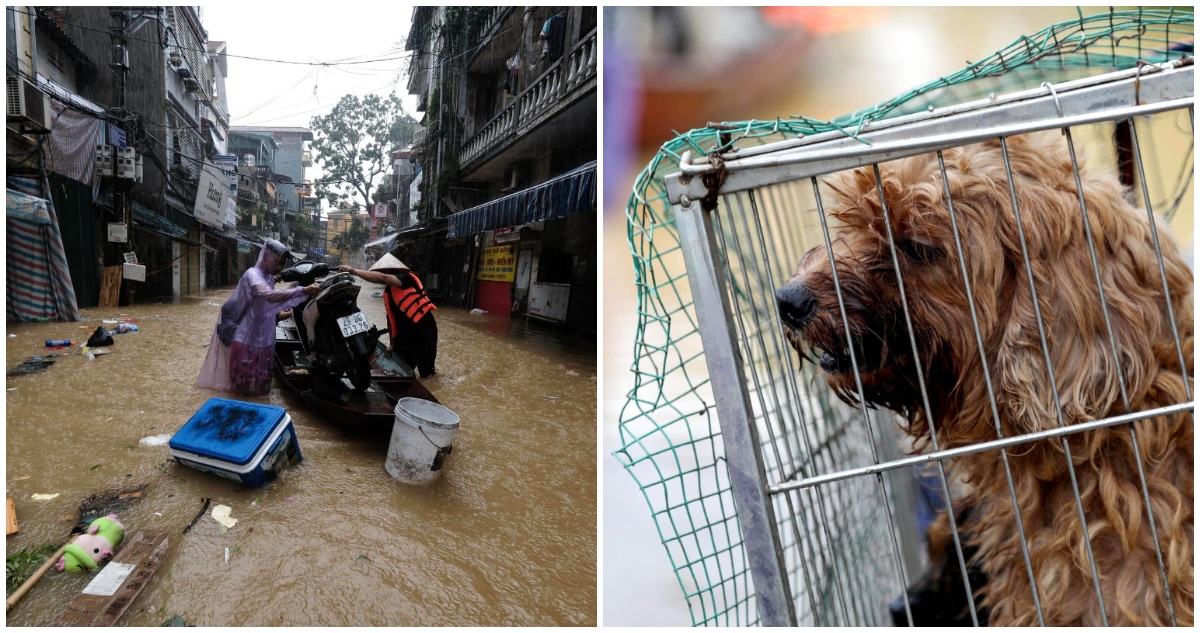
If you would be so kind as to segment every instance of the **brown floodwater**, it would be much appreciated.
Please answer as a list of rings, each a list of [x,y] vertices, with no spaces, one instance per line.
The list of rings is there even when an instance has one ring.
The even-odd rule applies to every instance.
[[[199,626],[252,626],[595,625],[597,617],[597,395],[595,340],[519,320],[444,307],[436,313],[439,327],[438,375],[422,382],[462,420],[440,478],[417,487],[394,480],[384,469],[389,437],[349,435],[318,417],[276,379],[270,396],[256,400],[284,407],[292,417],[304,460],[267,487],[253,489],[173,463],[168,445],[144,445],[142,439],[176,432],[210,397],[231,396],[194,387],[225,289],[177,302],[82,310],[86,322],[7,324],[7,370],[33,355],[46,355],[45,339],[85,340],[104,318],[133,318],[141,331],[116,335],[106,354],[90,360],[69,348],[45,371],[6,379],[6,490],[16,503],[20,532],[6,538],[7,553],[66,540],[80,500],[95,492],[144,483],[145,495],[119,514],[128,538],[141,529],[168,533],[169,551],[155,576],[119,623],[154,627],[176,614]],[[95,574],[50,571],[7,616],[7,625],[44,626],[65,608]],[[237,524],[227,530],[206,514],[184,535],[206,498],[230,507]],[[382,302],[370,295],[381,287],[365,283],[358,302],[375,324],[385,326]],[[32,500],[33,494],[58,494],[52,500]]]

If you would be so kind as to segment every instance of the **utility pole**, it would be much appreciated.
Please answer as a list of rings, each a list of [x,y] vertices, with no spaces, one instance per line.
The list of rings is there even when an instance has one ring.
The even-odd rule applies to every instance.
[[[114,8],[109,11],[112,22],[110,29],[110,38],[112,42],[113,59],[110,65],[116,75],[116,81],[114,85],[114,101],[117,105],[116,113],[119,124],[106,123],[106,137],[112,137],[111,130],[116,127],[128,140],[128,114],[126,96],[127,91],[128,59],[128,39],[126,34],[128,27],[128,17],[123,9]],[[127,244],[132,230],[131,206],[129,198],[133,179],[115,178],[113,182],[114,206],[120,212],[121,221],[125,228]],[[122,263],[121,246],[113,242],[106,242],[105,266],[119,265]],[[122,282],[122,290],[127,290],[128,284]],[[109,145],[113,145],[113,138],[107,138]],[[114,169],[117,161],[115,154],[113,158]]]
[[[112,60],[110,64],[116,76],[113,99],[117,106],[114,112],[117,124],[106,122],[106,134],[109,146],[113,144],[112,130],[118,130],[121,143],[127,148],[131,139],[131,126],[132,116],[128,108],[127,97],[128,72],[130,68],[129,57],[129,37],[135,34],[150,22],[162,23],[161,7],[145,8],[135,10],[113,6],[109,11],[111,21],[109,31],[112,44]],[[114,206],[119,213],[125,227],[127,241],[132,229],[131,191],[135,178],[113,178]],[[120,265],[124,261],[117,243],[107,242],[104,249],[106,265]],[[123,290],[129,289],[129,285],[122,283]],[[118,161],[114,155],[114,168]]]
[[[109,30],[113,48],[113,59],[110,65],[118,78],[114,86],[115,115],[120,123],[116,127],[129,139],[130,128],[128,124],[131,119],[127,101],[127,85],[129,68],[129,36],[136,33],[149,22],[162,23],[161,8],[146,9],[138,10],[135,16],[127,8],[113,7],[109,11],[112,22]],[[122,219],[128,229],[131,225],[131,206],[129,202],[129,190],[132,186],[133,180],[117,179],[123,184],[114,191],[117,197],[115,201],[122,214]]]

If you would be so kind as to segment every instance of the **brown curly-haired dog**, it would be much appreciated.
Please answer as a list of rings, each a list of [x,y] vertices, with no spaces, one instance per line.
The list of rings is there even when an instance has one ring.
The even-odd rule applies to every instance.
[[[944,163],[987,364],[981,361],[938,159],[932,154],[879,164],[886,209],[917,348],[914,356],[874,170],[870,166],[832,176],[825,201],[840,224],[831,243],[865,400],[900,413],[920,450],[928,449],[931,422],[942,450],[997,439],[996,419],[1006,437],[1127,413],[1120,382],[1123,378],[1130,412],[1189,402],[1193,368],[1193,276],[1165,229],[1158,229],[1174,321],[1182,347],[1183,367],[1173,334],[1153,240],[1145,212],[1130,205],[1117,178],[1081,167],[1083,189],[1119,361],[1113,358],[1066,143],[1060,133],[1008,138],[1013,183],[1057,391],[1051,389],[1000,141],[944,151]],[[1171,624],[1128,424],[1070,435],[1068,441],[1108,623],[1127,625]],[[1100,609],[1062,438],[1021,444],[1008,449],[1008,460],[1045,624],[1099,625]],[[993,625],[1030,625],[1039,623],[1000,450],[991,450],[954,459],[947,466],[970,490],[954,507],[971,507],[970,525],[959,527],[987,578],[986,587],[974,587]],[[1188,412],[1142,420],[1134,425],[1177,623],[1193,624],[1193,414]],[[847,402],[858,402],[858,390],[827,250],[823,246],[806,253],[792,279],[776,293],[788,340],[805,357],[815,356],[832,388]],[[931,410],[925,411],[916,374],[919,358]]]

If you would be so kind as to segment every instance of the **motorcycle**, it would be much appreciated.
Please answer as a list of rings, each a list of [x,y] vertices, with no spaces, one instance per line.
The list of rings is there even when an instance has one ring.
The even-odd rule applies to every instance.
[[[326,263],[302,262],[279,272],[279,280],[297,283],[305,287],[320,278],[320,292],[293,310],[293,317],[302,347],[309,360],[313,386],[322,391],[335,391],[341,388],[341,377],[346,376],[356,391],[362,391],[371,385],[371,368],[370,357],[379,336],[386,331],[377,329],[357,306],[357,299],[360,289],[349,273],[330,274]]]

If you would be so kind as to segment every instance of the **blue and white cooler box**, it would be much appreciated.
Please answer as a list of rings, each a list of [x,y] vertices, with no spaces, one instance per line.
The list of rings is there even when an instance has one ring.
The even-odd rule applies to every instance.
[[[210,398],[169,441],[173,457],[182,465],[229,479],[250,487],[258,487],[274,480],[281,471],[303,460],[290,416],[280,407],[220,398]]]

